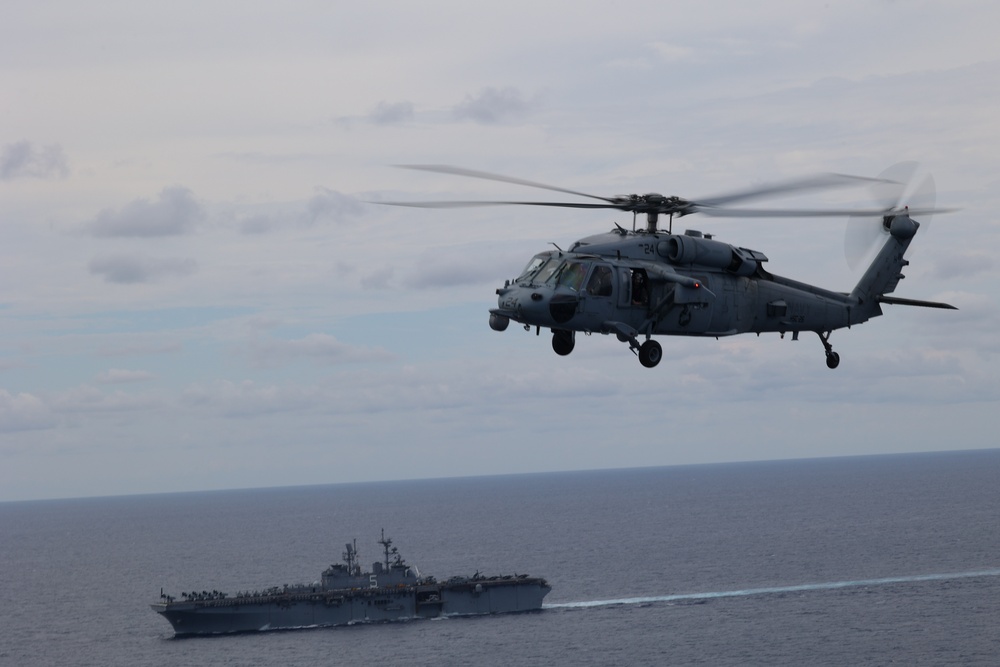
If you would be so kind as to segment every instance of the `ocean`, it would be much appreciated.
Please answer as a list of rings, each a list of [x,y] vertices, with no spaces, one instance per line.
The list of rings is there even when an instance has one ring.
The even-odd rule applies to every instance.
[[[231,665],[998,665],[1000,657],[1000,450],[518,475],[102,498],[0,503],[0,666]],[[173,639],[169,624],[149,608],[161,592],[215,589],[232,592],[315,580],[355,537],[364,563],[378,559],[377,540],[383,527],[408,562],[435,576],[526,573],[546,577],[553,588],[540,612],[188,639]]]

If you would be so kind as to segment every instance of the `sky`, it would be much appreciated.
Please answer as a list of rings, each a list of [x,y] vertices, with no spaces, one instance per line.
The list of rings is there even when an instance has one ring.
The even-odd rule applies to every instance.
[[[0,501],[996,447],[1000,415],[999,261],[1000,141],[1000,4],[980,1],[551,2],[307,2],[40,2],[5,5],[0,38]],[[830,371],[816,336],[746,335],[717,339],[661,338],[665,358],[648,370],[613,336],[580,337],[568,358],[553,354],[548,337],[513,326],[501,334],[487,327],[496,290],[537,252],[632,221],[624,212],[503,207],[433,210],[380,206],[386,200],[531,199],[541,192],[509,184],[395,168],[402,164],[445,164],[499,173],[603,196],[650,191],[695,198],[828,171],[875,177],[890,165],[912,159],[935,178],[938,206],[960,208],[920,228],[897,296],[951,302],[958,312],[885,306],[885,316],[830,337],[842,364]],[[771,272],[847,292],[861,276],[844,259],[845,219],[726,219],[690,216],[680,224],[767,254]],[[774,206],[871,206],[863,189],[808,194]]]

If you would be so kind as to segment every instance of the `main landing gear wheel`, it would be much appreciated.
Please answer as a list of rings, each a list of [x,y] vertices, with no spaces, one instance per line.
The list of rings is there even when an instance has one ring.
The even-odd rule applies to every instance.
[[[559,330],[553,330],[552,347],[555,353],[561,356],[569,355],[575,347],[575,339],[573,331]]]
[[[829,332],[816,332],[820,339],[824,347],[826,355],[826,363],[829,369],[833,369],[838,368],[840,361],[840,355],[832,349],[832,346],[829,342],[829,337],[832,332],[828,331]]]
[[[639,361],[644,367],[651,368],[655,367],[660,361],[662,357],[662,349],[660,344],[656,340],[649,339],[640,346],[638,353]]]

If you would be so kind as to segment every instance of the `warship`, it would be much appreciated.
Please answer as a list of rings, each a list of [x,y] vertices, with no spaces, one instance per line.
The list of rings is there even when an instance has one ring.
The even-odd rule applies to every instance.
[[[371,571],[362,571],[356,540],[346,544],[342,563],[333,564],[322,573],[320,581],[310,584],[287,585],[229,595],[220,591],[182,592],[179,599],[160,591],[160,600],[150,606],[168,620],[178,637],[336,626],[359,623],[532,611],[541,609],[543,598],[552,590],[545,579],[526,575],[484,576],[477,571],[473,576],[456,576],[440,582],[432,576],[421,576],[417,568],[406,563],[383,530],[379,543],[382,547],[383,559],[373,563]]]

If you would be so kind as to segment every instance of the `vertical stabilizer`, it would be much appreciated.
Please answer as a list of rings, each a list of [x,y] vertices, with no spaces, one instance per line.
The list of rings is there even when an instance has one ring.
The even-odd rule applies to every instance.
[[[911,219],[907,213],[897,214],[883,218],[883,227],[889,234],[884,244],[850,295],[857,303],[856,307],[865,320],[882,314],[879,304],[879,298],[894,291],[899,281],[903,278],[902,270],[908,263],[903,257],[920,224]]]

